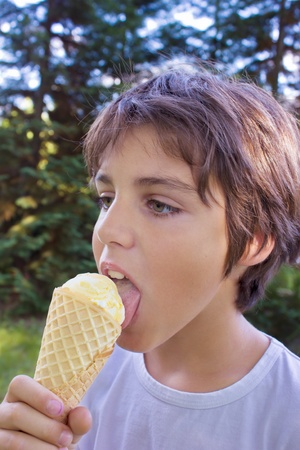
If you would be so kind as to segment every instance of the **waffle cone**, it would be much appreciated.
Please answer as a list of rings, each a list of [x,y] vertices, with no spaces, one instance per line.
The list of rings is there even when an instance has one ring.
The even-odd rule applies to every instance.
[[[43,335],[41,346],[34,377],[37,381],[60,397],[65,403],[65,415],[80,402],[86,391],[90,386],[112,353],[115,342],[121,332],[121,327],[110,314],[96,304],[91,302],[86,296],[78,294],[74,296],[68,288],[60,287],[54,290]]]

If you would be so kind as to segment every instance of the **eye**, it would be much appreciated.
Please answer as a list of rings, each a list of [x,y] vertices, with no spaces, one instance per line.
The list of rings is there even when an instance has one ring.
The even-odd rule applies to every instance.
[[[151,210],[157,215],[162,215],[160,216],[168,215],[172,214],[177,213],[180,211],[179,209],[171,206],[167,204],[154,199],[152,199],[148,201],[148,204]]]
[[[105,210],[105,211],[109,209],[113,202],[114,198],[109,196],[104,196],[102,197],[98,197],[98,205],[101,210]]]

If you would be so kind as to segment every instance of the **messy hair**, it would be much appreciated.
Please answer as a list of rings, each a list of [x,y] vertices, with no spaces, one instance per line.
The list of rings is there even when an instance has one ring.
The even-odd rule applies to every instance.
[[[215,179],[225,195],[227,229],[229,246],[224,271],[225,278],[245,252],[257,232],[262,238],[261,250],[271,237],[275,243],[272,253],[262,262],[247,269],[239,280],[236,304],[239,311],[246,311],[262,297],[267,283],[283,263],[295,263],[300,254],[300,138],[296,119],[288,112],[268,93],[247,80],[237,80],[202,69],[192,70],[170,70],[124,92],[101,112],[88,132],[84,142],[84,153],[91,176],[96,174],[107,146],[113,147],[129,128],[149,124],[155,129],[162,149],[168,154],[181,158],[190,165],[196,181],[200,199],[207,205],[211,203],[210,181]]]

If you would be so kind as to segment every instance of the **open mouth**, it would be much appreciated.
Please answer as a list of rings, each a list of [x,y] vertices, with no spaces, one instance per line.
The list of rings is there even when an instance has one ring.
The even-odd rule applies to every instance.
[[[141,294],[135,285],[123,274],[114,270],[108,270],[107,275],[113,280],[117,287],[118,291],[123,303],[125,310],[125,319],[122,325],[122,328],[125,329],[132,321],[138,308],[140,302]]]
[[[121,273],[117,271],[113,270],[108,270],[108,272],[107,272],[109,277],[113,279],[113,281],[119,280],[123,280],[124,278],[127,279],[124,274]]]

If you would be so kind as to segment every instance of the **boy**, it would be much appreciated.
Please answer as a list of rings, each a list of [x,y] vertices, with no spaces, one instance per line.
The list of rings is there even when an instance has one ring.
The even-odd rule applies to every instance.
[[[123,330],[113,355],[88,392],[82,406],[70,412],[68,426],[56,422],[61,404],[52,394],[27,377],[17,377],[12,383],[0,410],[0,448],[106,450],[297,450],[300,442],[300,360],[273,338],[262,333],[249,324],[241,314],[261,299],[266,284],[283,263],[294,263],[300,254],[300,141],[296,121],[270,95],[251,84],[227,79],[204,71],[171,70],[126,92],[108,106],[92,126],[85,140],[85,156],[99,199],[100,212],[93,236],[93,249],[98,270],[116,281],[126,312]]]

